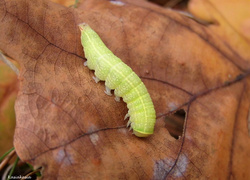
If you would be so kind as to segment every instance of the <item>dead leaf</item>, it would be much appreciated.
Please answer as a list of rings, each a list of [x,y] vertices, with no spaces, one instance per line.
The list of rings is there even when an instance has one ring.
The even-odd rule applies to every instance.
[[[1,2],[0,7],[1,26],[0,31],[0,49],[12,57],[17,59],[21,66],[19,78],[20,82],[20,89],[16,103],[16,110],[17,122],[14,142],[17,153],[23,161],[27,161],[36,166],[43,166],[43,179],[194,179],[227,179],[231,178],[246,179],[250,176],[249,168],[250,158],[249,154],[250,146],[247,125],[247,121],[249,105],[249,74],[250,70],[249,53],[245,47],[250,45],[245,43],[243,48],[235,47],[234,41],[229,42],[210,28],[185,17],[171,10],[167,10],[143,1],[124,1],[117,3],[107,1],[87,0],[82,2],[78,9],[68,8],[46,1],[39,0],[35,1],[14,0]],[[83,66],[84,56],[80,42],[80,32],[77,25],[85,21],[98,33],[109,48],[126,63],[142,78],[152,97],[158,117],[154,135],[146,139],[138,138],[131,134],[126,127],[123,118],[127,111],[125,103],[118,103],[104,93],[104,83],[95,83],[92,78],[93,72]],[[171,136],[165,126],[164,117],[177,109],[184,109],[187,113],[182,137],[178,140]]]
[[[208,28],[213,32],[214,36],[217,35],[228,49],[233,48],[231,53],[238,52],[235,55],[239,62],[240,63],[245,63],[240,60],[243,59],[250,59],[250,53],[248,52],[250,47],[250,36],[249,32],[250,28],[250,10],[249,12],[250,5],[250,1],[246,0],[234,1],[230,1],[222,0],[218,1],[212,0],[207,1],[201,0],[191,0],[189,4],[189,10],[197,17],[212,23]],[[246,68],[247,70],[248,65],[247,63]]]

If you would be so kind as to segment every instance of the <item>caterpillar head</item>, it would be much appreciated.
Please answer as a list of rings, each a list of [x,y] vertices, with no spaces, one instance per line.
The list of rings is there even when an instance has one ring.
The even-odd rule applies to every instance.
[[[80,30],[82,31],[87,27],[88,27],[90,26],[86,23],[82,23],[78,25]]]

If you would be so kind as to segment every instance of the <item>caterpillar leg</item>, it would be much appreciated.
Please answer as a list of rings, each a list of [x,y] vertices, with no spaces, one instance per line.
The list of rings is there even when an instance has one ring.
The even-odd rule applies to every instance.
[[[131,122],[129,130],[130,132],[133,128],[133,126],[134,122]]]
[[[87,66],[87,61],[85,61],[84,64],[84,66]]]
[[[129,131],[131,131],[133,129],[132,126],[130,126]]]
[[[93,78],[97,84],[100,80],[100,79],[94,76],[93,77]]]
[[[131,123],[130,119],[127,123],[127,127],[129,127]]]
[[[111,89],[109,89],[106,85],[105,88],[107,90],[103,91],[108,95],[111,96],[112,94],[111,93]]]
[[[119,96],[115,96],[115,101],[120,102],[120,97]]]
[[[130,117],[129,113],[127,113],[124,118],[124,120],[125,120]]]

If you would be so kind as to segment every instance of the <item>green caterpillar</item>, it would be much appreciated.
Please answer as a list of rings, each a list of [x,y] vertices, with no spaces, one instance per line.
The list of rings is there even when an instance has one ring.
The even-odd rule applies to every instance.
[[[95,77],[93,77],[97,84],[100,80],[105,82],[106,89],[105,92],[108,95],[112,95],[110,90],[114,89],[114,93],[116,97],[115,100],[120,102],[120,97],[122,97],[124,102],[126,102],[129,110],[124,119],[131,117],[130,118],[127,124],[127,128],[130,124],[130,129],[132,128],[135,135],[139,137],[146,137],[154,133],[154,127],[156,119],[156,115],[153,103],[149,94],[145,86],[139,77],[135,73],[131,68],[124,63],[107,48],[98,35],[88,24],[83,23],[79,25],[81,32],[81,42],[84,49],[85,56],[88,60],[83,64],[90,69],[95,71]]]

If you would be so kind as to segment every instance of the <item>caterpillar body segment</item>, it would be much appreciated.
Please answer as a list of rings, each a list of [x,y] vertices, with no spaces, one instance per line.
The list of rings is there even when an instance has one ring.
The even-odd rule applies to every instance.
[[[129,110],[125,117],[125,119],[129,117],[130,118],[127,125],[130,125],[133,130],[134,134],[139,137],[145,137],[149,135],[153,134],[156,118],[154,106],[152,102],[151,98],[145,86],[139,77],[135,74],[131,68],[124,63],[107,48],[98,35],[89,25],[84,23],[79,25],[81,32],[81,42],[84,49],[85,56],[88,60],[84,64],[88,66],[90,70],[95,70],[95,81],[100,80],[105,81],[106,90],[105,93],[111,95],[110,89],[114,89],[114,93],[117,101],[122,97],[127,106]]]

